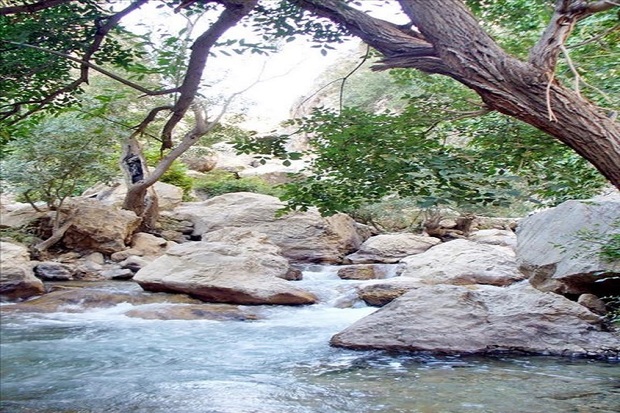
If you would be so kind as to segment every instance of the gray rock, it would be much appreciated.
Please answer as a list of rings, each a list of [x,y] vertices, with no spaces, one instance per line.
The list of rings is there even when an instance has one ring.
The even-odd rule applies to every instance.
[[[366,240],[355,253],[348,255],[345,259],[345,263],[357,264],[370,263],[395,263],[407,256],[421,253],[442,242],[437,238],[407,233],[399,233],[397,234],[384,234],[371,237]]]
[[[277,212],[284,207],[283,203],[275,197],[260,194],[244,193],[231,193],[215,197],[203,202],[186,203],[175,209],[176,219],[186,219],[194,222],[194,235],[205,237],[211,232],[226,228],[239,228],[248,229],[264,234],[275,244],[281,248],[282,255],[296,262],[340,263],[345,255],[357,249],[363,241],[357,231],[355,223],[348,215],[339,214],[326,218],[321,217],[316,209],[305,212],[295,212],[278,217]]]
[[[485,284],[502,286],[509,285],[526,277],[517,270],[517,266],[513,256],[492,246],[461,239],[436,245],[423,253],[407,257],[401,260],[404,267],[401,277],[415,279],[421,283],[430,284]]]
[[[28,250],[25,246],[2,241],[0,241],[0,299],[5,300],[14,300],[23,299],[38,295],[43,294],[45,289],[42,281],[35,277],[29,255]]]
[[[520,270],[527,275],[533,286],[544,291],[551,291],[561,294],[572,294],[593,293],[597,295],[620,295],[620,262],[607,262],[599,254],[605,239],[613,234],[620,234],[620,197],[616,196],[599,200],[577,201],[567,201],[554,208],[539,212],[522,220],[517,229],[517,260]]]
[[[34,272],[37,277],[44,281],[67,281],[73,279],[73,271],[71,267],[67,265],[56,262],[47,261],[37,264],[34,268]]]
[[[524,281],[508,287],[482,286],[428,285],[414,289],[331,338],[331,345],[356,349],[407,350],[452,354],[472,353],[479,354],[503,352],[580,356],[617,356],[620,351],[620,338],[616,334],[604,331],[600,317],[592,313],[584,307],[557,294],[540,292]]]
[[[232,228],[209,233],[206,240],[198,242],[181,244],[171,247],[165,254],[137,272],[133,279],[147,291],[184,293],[208,302],[240,304],[277,304],[294,305],[313,304],[317,299],[314,295],[295,286],[293,282],[284,280],[291,275],[288,260],[281,256],[279,247],[270,242],[267,236],[252,231]]]

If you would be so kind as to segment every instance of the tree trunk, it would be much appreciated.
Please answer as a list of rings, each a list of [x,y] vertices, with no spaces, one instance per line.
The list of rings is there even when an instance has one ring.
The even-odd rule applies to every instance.
[[[296,0],[295,3],[309,11],[338,23],[383,54],[382,69],[395,68],[414,68],[427,72],[449,76],[475,91],[490,108],[525,122],[558,139],[594,165],[612,184],[620,189],[620,125],[607,115],[604,110],[583,99],[579,94],[560,85],[554,78],[554,66],[562,43],[570,32],[570,27],[586,15],[597,11],[590,3],[565,0],[559,2],[554,17],[537,46],[533,50],[529,62],[520,61],[504,52],[483,30],[461,0],[398,0],[417,30],[395,25],[353,9],[336,0]]]

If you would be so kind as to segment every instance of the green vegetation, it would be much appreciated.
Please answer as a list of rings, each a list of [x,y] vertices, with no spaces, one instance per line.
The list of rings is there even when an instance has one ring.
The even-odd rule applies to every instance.
[[[5,148],[6,154],[1,163],[2,177],[8,183],[8,188],[22,199],[33,204],[42,200],[50,209],[59,209],[68,197],[78,195],[93,184],[111,179],[116,175],[117,150],[114,144],[109,141],[109,136],[113,133],[109,125],[100,121],[82,118],[73,112],[67,112],[53,118],[48,118],[33,126],[19,139],[10,141]]]
[[[216,170],[210,172],[203,177],[195,179],[194,184],[195,191],[203,197],[209,198],[227,193],[236,192],[251,192],[274,196],[278,196],[281,192],[274,186],[269,184],[260,178],[256,177],[239,177],[236,173],[220,170]]]

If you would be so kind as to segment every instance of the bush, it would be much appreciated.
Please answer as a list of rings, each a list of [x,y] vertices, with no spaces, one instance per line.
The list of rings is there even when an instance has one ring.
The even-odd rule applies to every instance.
[[[238,192],[251,192],[275,196],[279,196],[280,192],[277,187],[272,185],[257,177],[239,177],[236,173],[225,171],[217,170],[207,173],[204,177],[196,178],[193,183],[195,191],[204,197],[209,198],[227,193]]]

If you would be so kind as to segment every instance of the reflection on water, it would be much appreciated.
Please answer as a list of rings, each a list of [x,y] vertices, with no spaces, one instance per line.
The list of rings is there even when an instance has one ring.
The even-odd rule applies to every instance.
[[[123,314],[134,306],[122,304],[114,307],[78,313],[29,314],[5,314],[2,319],[1,412],[90,413],[100,412],[127,413],[362,413],[371,412],[408,413],[469,412],[568,413],[617,413],[620,409],[620,366],[614,363],[546,357],[434,357],[429,355],[391,354],[380,352],[356,352],[328,347],[330,336],[375,310],[364,307],[342,309],[323,304],[306,307],[264,307],[265,319],[254,321],[164,321],[129,318]],[[338,282],[329,273],[325,280],[310,276],[306,282],[333,288]],[[323,291],[326,302],[336,299]]]

